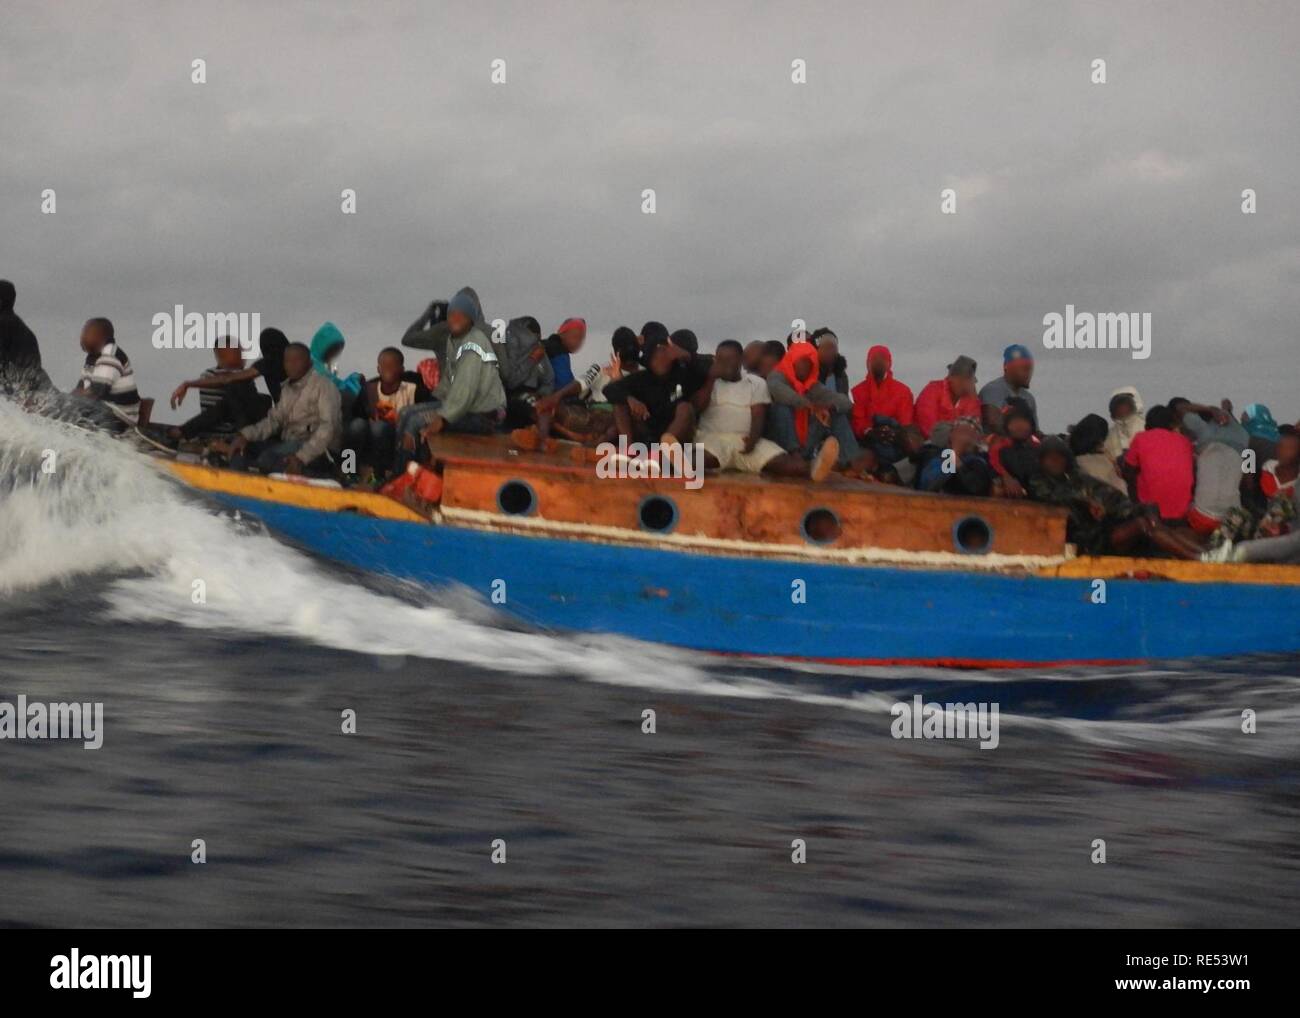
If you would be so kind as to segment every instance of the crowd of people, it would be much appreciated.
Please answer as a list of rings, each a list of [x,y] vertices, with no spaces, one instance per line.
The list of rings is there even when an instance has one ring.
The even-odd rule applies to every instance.
[[[1043,433],[1032,383],[1036,359],[1018,343],[1004,349],[1000,376],[979,387],[977,360],[963,353],[916,393],[894,374],[890,348],[878,344],[867,351],[865,378],[854,385],[834,331],[824,328],[746,344],[726,339],[704,355],[694,332],[653,322],[614,330],[609,357],[579,371],[573,364],[588,339],[584,318],[567,318],[546,338],[536,317],[519,317],[494,330],[472,287],[429,304],[395,345],[379,352],[374,377],[339,372],[345,337],[332,322],[321,326],[308,345],[291,341],[276,328],[261,332],[259,359],[247,364],[240,346],[217,344],[214,366],[174,390],[170,404],[177,409],[192,388],[199,396],[199,414],[160,433],[172,444],[193,443],[235,469],[319,475],[380,487],[431,456],[431,442],[439,433],[508,434],[518,448],[552,452],[560,440],[591,446],[621,439],[648,447],[698,443],[707,468],[821,482],[832,474],[937,493],[1039,501],[1068,509],[1068,538],[1082,554],[1151,554],[1189,559],[1300,563],[1300,526],[1296,522],[1296,483],[1300,468],[1300,429],[1276,422],[1266,406],[1251,403],[1238,417],[1227,399],[1211,404],[1177,396],[1149,409],[1131,386],[1113,392],[1105,413],[1088,414],[1062,434]],[[130,361],[106,317],[87,320],[79,339],[86,358],[74,394],[101,403],[123,428],[138,424],[141,404]],[[21,374],[46,386],[35,336],[15,313],[13,284],[0,280],[0,378]],[[402,347],[428,355],[410,367]]]

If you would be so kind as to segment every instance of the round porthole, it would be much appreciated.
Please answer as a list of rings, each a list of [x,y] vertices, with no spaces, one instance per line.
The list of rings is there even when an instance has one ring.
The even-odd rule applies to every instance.
[[[811,543],[822,545],[830,544],[838,540],[842,533],[842,527],[838,517],[831,509],[819,507],[808,511],[801,520],[801,532],[805,539]]]
[[[497,503],[501,512],[508,515],[531,515],[536,511],[537,505],[536,493],[528,483],[520,480],[511,480],[502,484],[497,493]]]
[[[987,521],[978,516],[967,516],[956,521],[953,526],[953,540],[957,551],[967,554],[984,554],[991,550],[993,542],[993,531]]]
[[[638,518],[641,528],[652,532],[669,533],[674,529],[678,521],[678,509],[673,500],[667,496],[657,495],[649,495],[641,500],[638,507]]]

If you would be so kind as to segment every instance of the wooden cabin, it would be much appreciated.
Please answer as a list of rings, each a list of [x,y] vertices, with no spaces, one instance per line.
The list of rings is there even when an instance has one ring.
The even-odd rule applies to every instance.
[[[441,508],[451,519],[458,513],[523,523],[534,520],[639,533],[643,537],[659,534],[805,548],[810,545],[833,549],[878,549],[971,555],[1061,557],[1066,544],[1065,510],[1025,501],[930,494],[833,475],[822,484],[733,473],[708,473],[695,491],[681,478],[615,478],[598,476],[595,452],[570,445],[551,455],[514,449],[507,436],[444,435],[434,441],[435,462],[443,477]]]

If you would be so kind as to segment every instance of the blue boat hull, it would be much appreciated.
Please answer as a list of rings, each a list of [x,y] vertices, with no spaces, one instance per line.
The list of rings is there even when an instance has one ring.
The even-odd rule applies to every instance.
[[[260,519],[271,529],[321,556],[359,568],[432,585],[456,583],[478,592],[487,602],[504,581],[504,612],[543,629],[605,632],[714,652],[845,662],[905,662],[984,666],[1110,662],[1300,650],[1300,586],[1108,580],[1106,604],[1093,604],[1091,580],[1010,576],[979,572],[869,567],[709,555],[379,519],[222,494],[218,500]],[[807,601],[795,603],[796,581],[802,581]]]

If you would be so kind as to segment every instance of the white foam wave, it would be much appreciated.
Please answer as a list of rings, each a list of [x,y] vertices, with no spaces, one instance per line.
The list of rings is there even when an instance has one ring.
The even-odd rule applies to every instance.
[[[562,636],[500,627],[492,613],[457,591],[418,591],[418,599],[385,595],[361,586],[265,533],[189,497],[134,450],[109,437],[25,412],[0,398],[0,477],[7,480],[0,498],[0,595],[56,583],[70,585],[92,575],[119,576],[108,588],[109,615],[126,621],[173,624],[203,630],[218,629],[249,637],[299,640],[335,649],[385,657],[407,656],[541,676],[560,674],[613,684],[698,694],[781,699],[866,707],[851,697],[818,695],[740,674],[715,674],[698,666],[698,655],[612,636]]]

